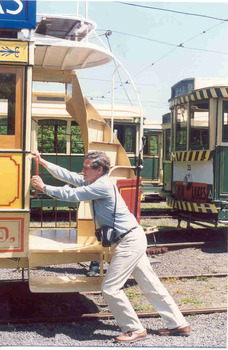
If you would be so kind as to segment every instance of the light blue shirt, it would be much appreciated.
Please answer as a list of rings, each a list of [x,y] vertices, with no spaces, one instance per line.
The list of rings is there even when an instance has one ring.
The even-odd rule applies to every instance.
[[[68,185],[61,187],[45,185],[45,193],[52,197],[66,201],[72,202],[89,201],[94,200],[96,227],[109,226],[113,227],[114,215],[115,199],[114,186],[112,181],[106,173],[91,184],[84,180],[82,175],[78,174],[48,162],[47,170],[56,178],[74,186],[72,187]],[[116,187],[116,193],[117,197],[115,221],[115,228],[117,232],[117,236],[130,230],[138,225],[137,221],[133,214],[129,210],[124,200]]]

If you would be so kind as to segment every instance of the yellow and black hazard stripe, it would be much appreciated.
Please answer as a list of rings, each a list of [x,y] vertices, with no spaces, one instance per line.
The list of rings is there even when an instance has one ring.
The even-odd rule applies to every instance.
[[[188,151],[176,152],[172,152],[172,160],[175,161],[208,161],[212,155],[213,151],[205,151],[201,150],[203,151]]]
[[[220,208],[217,208],[215,204],[205,203],[201,203],[191,202],[187,201],[179,200],[169,197],[166,198],[167,205],[171,207],[182,211],[186,211],[204,213],[212,213],[216,214],[219,213]]]
[[[187,95],[181,96],[174,98],[174,105],[182,104],[184,103],[196,101],[204,99],[213,98],[228,98],[228,88],[226,87],[210,87],[206,88],[198,89]]]

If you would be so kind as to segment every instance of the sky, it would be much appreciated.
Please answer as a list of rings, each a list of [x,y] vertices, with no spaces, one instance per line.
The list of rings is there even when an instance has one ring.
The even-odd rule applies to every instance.
[[[208,78],[228,78],[228,1],[221,2],[213,1],[194,1],[190,2],[180,1],[175,2],[149,1],[120,2],[116,1],[88,1],[88,18],[96,22],[97,26],[96,32],[100,35],[109,30],[113,32],[108,38],[108,42],[104,35],[101,37],[105,44],[109,46],[114,54],[121,62],[130,74],[136,86],[146,118],[150,122],[162,122],[162,115],[169,112],[169,100],[172,86],[182,79],[197,77]],[[77,71],[83,93],[91,103],[111,103],[111,85],[112,75],[115,67],[113,62],[105,66]],[[40,14],[76,14],[77,8],[77,1],[47,0],[37,0],[37,9],[38,19]],[[115,103],[138,107],[136,96],[131,86],[127,84],[128,76],[120,69],[120,76],[116,75],[115,92]],[[79,14],[85,17],[86,11],[85,1],[79,1]],[[47,84],[38,84],[34,89],[47,90]],[[55,90],[58,88],[52,85],[51,89]]]

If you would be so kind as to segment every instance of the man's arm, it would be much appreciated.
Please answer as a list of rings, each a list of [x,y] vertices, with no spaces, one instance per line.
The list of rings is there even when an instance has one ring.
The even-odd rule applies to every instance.
[[[44,159],[40,156],[39,152],[35,152],[31,155],[35,156],[38,162],[47,169],[48,172],[54,177],[60,180],[73,185],[76,186],[80,186],[88,184],[83,180],[83,176],[78,174],[74,172],[71,172],[68,170],[52,163]]]
[[[36,188],[44,192],[48,195],[54,198],[72,202],[76,202],[99,199],[107,197],[108,193],[107,187],[98,182],[87,186],[83,186],[75,188],[73,188],[67,185],[60,187],[48,185],[45,185],[42,180],[39,176],[33,176],[32,181],[32,185]]]

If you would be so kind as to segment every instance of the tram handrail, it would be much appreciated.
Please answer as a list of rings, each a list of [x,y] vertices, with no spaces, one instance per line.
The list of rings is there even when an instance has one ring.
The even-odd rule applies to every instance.
[[[36,171],[36,175],[39,175],[39,165],[38,158],[40,157],[36,156],[35,157]],[[38,189],[36,189],[34,194],[32,198],[36,198],[38,193]]]
[[[125,169],[135,169],[138,167],[134,166],[130,166],[118,165],[116,166],[114,166],[110,168],[109,175],[115,170],[120,168]]]

